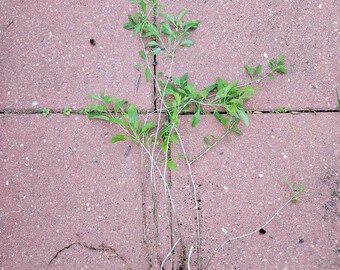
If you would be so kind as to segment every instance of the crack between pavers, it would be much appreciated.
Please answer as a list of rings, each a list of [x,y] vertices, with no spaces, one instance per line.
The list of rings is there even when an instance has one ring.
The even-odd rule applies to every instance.
[[[157,71],[157,55],[154,55],[153,58],[153,71],[154,75],[153,84],[153,95],[154,99],[153,101],[154,111],[157,111],[157,89],[156,85]],[[153,25],[157,27],[157,14],[158,10],[157,9],[157,5],[155,9],[154,7]]]
[[[333,113],[340,112],[340,110],[338,109],[303,109],[301,110],[289,110],[286,112],[275,112],[275,110],[245,110],[250,114],[293,114],[312,113],[316,114],[317,113]],[[4,109],[6,110],[0,110],[0,115],[38,115],[42,114],[42,110],[40,109],[36,109],[8,110]],[[87,116],[82,111],[84,110],[82,109],[80,110],[76,110],[70,113],[70,115],[83,115]],[[51,109],[49,113],[50,114],[56,114],[65,115],[62,110],[53,110]],[[149,114],[150,112],[145,110],[141,110],[140,109],[139,114],[143,115],[144,114]],[[183,112],[179,114],[182,115],[192,115],[195,113],[193,112]],[[220,114],[224,115],[229,114],[226,112],[220,112]],[[163,115],[166,112],[162,112]]]
[[[67,250],[73,246],[77,246],[76,245],[89,250],[95,251],[110,252],[112,253],[125,264],[128,269],[132,270],[132,267],[130,267],[125,259],[120,255],[119,255],[115,249],[109,246],[102,244],[97,247],[91,246],[81,242],[76,242],[74,243],[73,243],[64,247],[57,252],[53,258],[49,261],[48,266],[49,266],[57,259],[60,254],[66,250]]]

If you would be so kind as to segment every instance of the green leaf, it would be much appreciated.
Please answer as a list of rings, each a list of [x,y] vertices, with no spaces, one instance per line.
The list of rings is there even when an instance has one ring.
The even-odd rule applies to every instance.
[[[216,109],[213,114],[214,114],[215,118],[224,126],[226,127],[228,122],[228,120],[221,115]]]
[[[223,88],[225,88],[228,84],[220,77],[218,77],[217,80],[217,91],[219,91]]]
[[[90,113],[87,115],[89,119],[99,119],[107,121],[109,121],[109,118],[111,118],[107,116],[102,114],[94,113]]]
[[[200,120],[200,106],[194,115],[192,119],[192,126],[193,128],[197,126],[199,124]]]
[[[47,117],[50,113],[50,109],[46,108],[45,107],[42,111],[42,115],[45,117]]]
[[[222,140],[221,138],[217,138],[217,137],[211,134],[210,137],[218,142]]]
[[[186,31],[193,29],[199,28],[198,27],[200,23],[200,21],[198,20],[189,20],[185,22],[182,25],[182,26],[185,30]]]
[[[159,16],[163,17],[164,18],[165,18],[174,25],[176,25],[176,23],[174,19],[171,15],[163,13],[159,13]]]
[[[212,91],[216,89],[217,88],[217,84],[213,84],[209,86],[204,89],[203,92],[207,93],[208,94]]]
[[[155,47],[160,45],[155,41],[151,41],[147,43],[146,48],[151,47]]]
[[[176,165],[173,161],[174,160],[168,160],[167,163],[167,167],[171,170],[176,170],[177,166]]]
[[[146,14],[147,10],[146,12],[146,2],[145,4],[144,0],[140,0],[140,3],[139,3],[141,7],[144,14]]]
[[[110,117],[108,121],[108,122],[120,125],[123,125],[123,120],[122,119]]]
[[[159,37],[157,36],[159,36],[159,32],[157,28],[153,24],[149,23],[147,23],[146,25],[145,23],[144,29],[145,29],[151,32],[153,36]]]
[[[182,103],[181,100],[181,96],[177,93],[172,94],[174,95],[176,101],[178,106]]]
[[[150,53],[151,56],[162,54],[163,54],[163,52],[162,48],[158,47],[154,48]]]
[[[138,63],[134,65],[135,69],[139,71],[142,66],[140,63]]]
[[[283,67],[285,66],[280,65],[278,66],[277,66],[272,70],[275,71],[281,74],[286,74],[287,72],[287,70]]]
[[[136,35],[140,32],[142,24],[140,23],[136,25],[135,24],[133,34]]]
[[[170,137],[169,136],[169,141],[173,143],[178,144],[179,143],[177,133],[172,133]]]
[[[152,121],[148,121],[142,128],[142,132],[143,134],[147,133],[155,127],[156,127],[156,124]]]
[[[149,82],[151,77],[151,72],[149,67],[146,67],[145,71],[146,81],[147,82]]]
[[[138,112],[136,107],[132,105],[129,105],[128,110],[128,119],[130,124],[136,123],[138,120]]]
[[[96,95],[89,95],[89,98],[102,102],[102,98]]]
[[[278,66],[283,65],[284,58],[285,58],[284,54],[282,54],[278,57],[277,62],[277,64]]]
[[[72,111],[73,110],[67,107],[66,106],[63,110],[63,114],[69,116],[71,113]]]
[[[259,76],[262,70],[262,66],[260,65],[258,65],[255,71],[255,76]]]
[[[127,30],[130,30],[135,28],[135,25],[133,23],[129,22],[128,22],[124,24],[123,28]]]
[[[188,12],[187,10],[183,10],[182,13],[181,11],[177,18],[177,22],[180,22]]]
[[[271,73],[269,75],[268,73],[268,77],[271,79],[274,79],[274,75]]]
[[[173,34],[173,32],[169,24],[164,22],[161,23],[160,32],[168,36]]]
[[[254,77],[253,71],[251,67],[249,65],[245,64],[244,67],[246,70],[248,75],[253,79]]]
[[[138,54],[142,57],[140,58],[146,59],[147,58],[146,53],[142,50],[138,52],[140,53]]]
[[[242,134],[243,136],[243,132],[238,128],[237,129],[237,125],[239,121],[235,121],[237,122],[233,123],[231,130],[235,132],[236,134],[241,136]]]
[[[120,141],[124,141],[129,139],[130,138],[122,134],[118,134],[116,135],[111,139],[111,143],[115,143]]]
[[[180,84],[182,88],[186,87],[187,85],[188,73],[185,73],[180,79]]]
[[[268,67],[271,69],[273,69],[276,65],[275,61],[272,59],[271,58],[268,62]]]
[[[210,147],[211,145],[211,144],[210,140],[206,137],[204,137],[204,142],[207,147]]]
[[[189,47],[194,45],[194,42],[190,40],[186,40],[182,41],[180,45],[185,47]]]
[[[238,110],[237,112],[239,116],[242,120],[246,126],[249,126],[250,122],[249,124],[249,119],[246,113],[242,110]]]
[[[123,104],[127,102],[126,100],[119,100],[115,102],[114,106],[114,110],[115,114],[118,114],[120,109],[121,109]]]
[[[107,112],[106,108],[104,106],[98,105],[91,105],[86,108],[86,109],[90,111],[101,112]]]
[[[133,24],[136,25],[137,23],[137,21],[135,17],[129,14],[128,17],[129,21]]]
[[[174,77],[172,77],[172,82],[173,80],[174,84],[179,85],[181,84],[179,79]]]

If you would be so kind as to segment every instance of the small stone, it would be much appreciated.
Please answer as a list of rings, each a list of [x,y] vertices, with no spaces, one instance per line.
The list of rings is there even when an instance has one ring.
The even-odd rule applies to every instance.
[[[268,58],[268,56],[266,52],[264,52],[263,55],[265,58]]]

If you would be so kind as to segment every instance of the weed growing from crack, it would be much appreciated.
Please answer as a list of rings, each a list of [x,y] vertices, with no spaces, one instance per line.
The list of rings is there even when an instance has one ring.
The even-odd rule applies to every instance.
[[[63,110],[63,115],[69,116],[72,112],[72,109],[67,107],[66,106]]]
[[[44,117],[47,117],[50,113],[50,109],[48,108],[43,108],[41,112]]]
[[[174,251],[177,246],[181,246],[181,264],[187,261],[189,270],[191,255],[196,252],[198,270],[202,268],[199,203],[197,197],[196,185],[191,166],[226,137],[230,138],[232,133],[243,135],[237,124],[242,121],[248,127],[250,123],[247,113],[244,109],[244,103],[255,95],[257,89],[252,86],[267,78],[273,78],[278,74],[286,74],[287,70],[284,66],[284,55],[282,54],[276,59],[269,59],[268,64],[269,70],[264,74],[262,64],[252,68],[248,65],[244,65],[245,69],[252,80],[246,83],[240,84],[238,80],[230,82],[218,77],[216,81],[202,89],[197,89],[190,81],[187,72],[179,77],[173,77],[173,69],[177,51],[182,47],[191,47],[196,43],[188,38],[191,32],[199,27],[200,20],[185,20],[187,10],[174,15],[158,11],[166,9],[156,1],[130,0],[138,9],[137,13],[128,15],[128,22],[124,24],[125,29],[130,30],[139,38],[141,45],[140,56],[144,64],[136,64],[135,69],[143,71],[146,82],[152,82],[157,90],[158,100],[158,108],[147,112],[143,119],[137,107],[125,100],[109,96],[104,93],[89,96],[100,104],[89,105],[83,113],[91,119],[100,119],[117,125],[122,132],[113,136],[111,142],[131,141],[141,146],[142,161],[147,158],[149,166],[150,186],[153,201],[152,208],[154,226],[156,230],[154,238],[156,243],[155,255],[163,269],[166,262],[170,260],[170,269],[174,268]],[[196,226],[196,244],[191,246],[189,251],[184,248],[183,237],[180,224],[180,218],[177,214],[175,204],[172,196],[171,187],[167,179],[170,170],[176,170],[178,159],[184,159],[187,168],[193,195]],[[224,135],[218,138],[213,135],[203,138],[206,147],[194,158],[189,159],[183,140],[183,135],[179,133],[180,121],[179,116],[184,112],[192,114],[191,124],[192,128],[196,128],[200,125],[201,115],[212,115],[225,129]],[[173,217],[176,222],[178,234],[174,243],[174,232],[170,230],[170,243],[169,252],[162,261],[157,247],[159,238],[158,233],[157,195],[156,182],[160,177],[169,201],[165,206],[168,224]],[[142,180],[143,220],[144,242],[148,251],[148,267],[152,268],[152,260],[146,235],[146,225],[144,180]],[[166,56],[170,61],[170,66],[167,72],[154,72],[155,57],[160,58]],[[234,240],[249,236],[263,228],[291,201],[297,197],[295,192],[288,202],[275,213],[273,217],[265,225],[253,232],[229,240]],[[170,144],[177,144],[183,153],[174,158],[171,155]],[[210,257],[207,266],[225,244],[224,242]],[[138,88],[138,82],[136,84],[135,94]]]

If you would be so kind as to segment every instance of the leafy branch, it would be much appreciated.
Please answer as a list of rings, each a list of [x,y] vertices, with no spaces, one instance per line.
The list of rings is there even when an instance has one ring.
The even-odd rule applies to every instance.
[[[137,107],[129,102],[109,96],[104,93],[97,95],[91,95],[90,98],[100,103],[91,105],[84,110],[90,119],[99,119],[116,125],[123,131],[112,137],[111,142],[115,143],[127,140],[140,145],[142,151],[150,161],[150,172],[151,194],[156,195],[156,178],[160,177],[170,202],[171,210],[176,220],[180,238],[173,244],[170,240],[170,251],[162,261],[162,267],[170,257],[172,265],[173,252],[178,243],[183,241],[179,219],[171,192],[171,183],[167,182],[168,169],[176,170],[176,160],[171,155],[170,148],[171,144],[178,144],[182,152],[181,158],[184,158],[192,187],[196,220],[196,247],[198,270],[202,268],[199,206],[195,181],[192,171],[191,165],[199,159],[226,137],[230,138],[232,132],[242,136],[242,132],[238,127],[239,122],[243,122],[245,126],[249,126],[250,122],[247,113],[244,109],[245,102],[252,98],[257,90],[251,85],[267,78],[274,78],[276,74],[284,74],[288,71],[284,68],[284,55],[280,55],[277,59],[272,59],[268,61],[269,72],[262,74],[262,65],[257,65],[254,69],[247,65],[243,66],[252,80],[245,84],[241,84],[237,81],[228,82],[218,77],[215,82],[203,89],[198,89],[189,81],[187,72],[178,78],[172,75],[177,50],[181,47],[191,47],[196,43],[188,38],[191,32],[199,27],[201,20],[184,20],[189,11],[185,10],[175,15],[157,11],[166,9],[155,0],[129,0],[132,4],[136,5],[138,12],[128,15],[128,21],[124,25],[125,29],[133,31],[134,35],[139,37],[141,44],[139,55],[145,64],[136,63],[135,68],[143,71],[146,82],[154,82],[158,95],[159,108],[142,116]],[[211,115],[225,128],[225,134],[219,139],[214,136],[204,137],[205,149],[192,159],[188,158],[186,149],[179,131],[180,123],[180,115],[184,112],[192,114],[191,125],[193,129],[200,125],[201,115]],[[153,74],[154,58],[163,56],[170,58],[170,67],[165,77],[163,73]],[[195,249],[192,245],[187,258],[189,270],[190,268],[190,259]],[[155,208],[153,212],[155,227],[158,228],[158,219]],[[156,208],[155,198],[153,197],[153,207]],[[168,206],[166,203],[165,207],[169,216]],[[156,232],[155,238],[157,243],[158,237]],[[157,258],[159,258],[158,250],[156,250]],[[158,25],[154,23],[157,17]],[[152,115],[156,113],[156,120]],[[167,220],[171,220],[170,215]],[[171,240],[173,236],[171,231]]]

